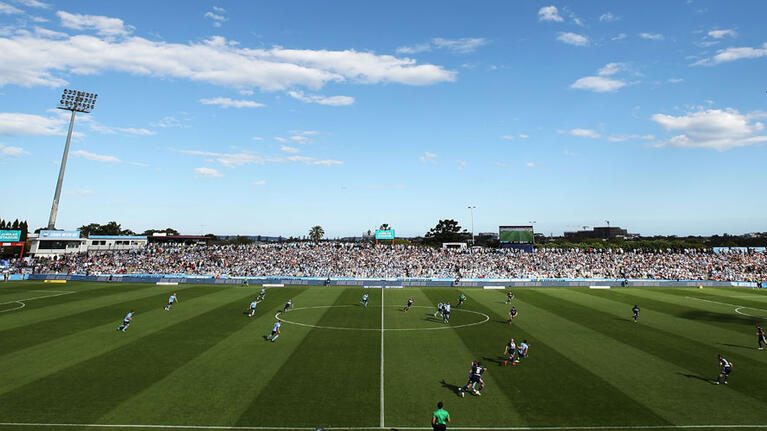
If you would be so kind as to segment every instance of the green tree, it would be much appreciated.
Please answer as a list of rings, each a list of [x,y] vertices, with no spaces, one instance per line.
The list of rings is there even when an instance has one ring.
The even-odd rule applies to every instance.
[[[122,229],[121,225],[114,221],[111,221],[106,224],[102,225],[95,223],[84,225],[79,228],[81,235],[88,237],[92,235],[136,235],[131,229]]]
[[[446,242],[463,242],[468,240],[472,235],[464,229],[463,230],[456,220],[448,219],[444,220],[439,220],[436,226],[428,231],[424,238],[424,243],[431,245],[439,245]]]
[[[167,228],[165,229],[148,229],[141,233],[141,235],[146,236],[150,236],[154,234],[155,233],[164,233],[168,235],[175,236],[176,236],[180,235],[178,231],[172,228]]]
[[[316,243],[317,243],[323,238],[325,234],[324,230],[321,226],[317,225],[313,227],[312,227],[309,232],[309,237]]]

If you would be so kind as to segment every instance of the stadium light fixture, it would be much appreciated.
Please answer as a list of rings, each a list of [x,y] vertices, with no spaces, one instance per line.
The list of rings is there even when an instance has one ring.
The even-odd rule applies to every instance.
[[[476,206],[468,206],[468,209],[470,209],[471,217],[471,226],[472,242],[472,246],[476,245],[475,244],[474,225],[473,214],[473,210],[476,209]]]
[[[94,109],[98,94],[76,90],[64,89],[60,99],[58,109],[71,111],[71,117],[57,183],[47,229],[51,230],[55,228],[55,223],[57,215],[62,186],[68,155],[76,112],[89,113]]]

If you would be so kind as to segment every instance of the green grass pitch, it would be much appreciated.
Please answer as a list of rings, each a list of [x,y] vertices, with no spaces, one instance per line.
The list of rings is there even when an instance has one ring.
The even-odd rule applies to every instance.
[[[767,429],[767,351],[756,350],[755,323],[767,324],[767,292],[733,288],[614,288],[606,291],[581,288],[516,288],[514,304],[521,312],[512,327],[506,323],[505,291],[449,288],[366,289],[338,287],[271,287],[253,319],[243,312],[261,288],[133,284],[8,282],[0,284],[0,431],[43,429],[69,430],[168,429],[428,429],[435,403],[443,401],[453,420],[450,429],[678,429],[684,426]],[[455,389],[465,383],[470,362],[477,359],[488,367],[483,395],[460,398]],[[518,366],[502,366],[503,347],[510,337],[529,340],[531,355]],[[296,308],[285,314],[281,337],[274,343],[266,341],[278,310],[291,297]],[[711,384],[718,372],[717,353],[735,363],[728,386]],[[449,300],[455,309],[448,326],[431,317],[440,300]],[[134,323],[125,334],[115,330],[129,309],[136,309]],[[170,311],[163,310],[170,292],[176,291],[181,301]],[[406,313],[400,311],[409,296],[415,296],[415,307]],[[638,325],[631,320],[632,305],[642,307]],[[469,297],[462,310],[455,307],[460,291]],[[367,310],[358,304],[364,292],[371,294]]]

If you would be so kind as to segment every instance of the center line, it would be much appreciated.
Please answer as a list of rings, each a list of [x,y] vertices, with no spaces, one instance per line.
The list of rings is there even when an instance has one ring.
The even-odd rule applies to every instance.
[[[385,288],[382,287],[381,292],[382,292],[381,299],[381,344],[380,387],[380,427],[384,429],[384,308],[384,292]]]

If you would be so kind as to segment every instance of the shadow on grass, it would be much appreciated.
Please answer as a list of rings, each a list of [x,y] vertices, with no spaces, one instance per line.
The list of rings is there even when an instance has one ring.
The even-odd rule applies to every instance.
[[[486,357],[482,357],[483,361],[488,361],[486,362],[497,364],[497,365],[502,366],[504,365],[504,358],[503,356],[499,357],[502,359],[498,359],[498,357],[494,358],[489,357],[485,356]]]
[[[711,383],[711,380],[698,375],[693,374],[689,374],[681,372],[676,373],[684,377],[692,379],[696,379],[707,383]]]
[[[760,319],[740,315],[733,313],[720,313],[696,310],[692,311],[688,311],[677,315],[679,317],[692,320],[699,320],[713,322],[734,323],[751,324],[758,323]]]
[[[461,388],[459,386],[449,383],[448,383],[444,380],[443,380],[439,383],[441,383],[442,387],[447,389],[458,396],[460,396],[459,388]]]
[[[751,350],[755,348],[753,347],[741,345],[732,344],[724,343],[717,343],[720,345],[738,348]]]

